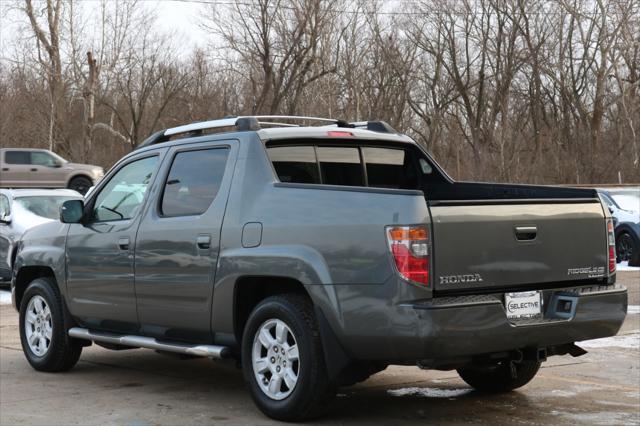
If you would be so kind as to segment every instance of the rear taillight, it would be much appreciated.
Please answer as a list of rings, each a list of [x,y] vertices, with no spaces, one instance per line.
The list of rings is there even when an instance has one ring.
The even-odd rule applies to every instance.
[[[607,231],[608,253],[608,259],[609,275],[610,275],[616,272],[616,257],[615,238],[613,221],[611,218],[607,218],[606,221]]]
[[[387,227],[387,240],[398,271],[404,279],[427,286],[429,285],[429,248],[428,233],[426,228],[422,226],[394,226],[392,227]]]

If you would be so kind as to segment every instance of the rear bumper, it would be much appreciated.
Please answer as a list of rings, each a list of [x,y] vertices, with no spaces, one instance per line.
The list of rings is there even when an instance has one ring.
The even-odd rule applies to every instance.
[[[435,366],[474,356],[532,347],[543,348],[615,335],[623,324],[627,309],[627,289],[620,285],[569,288],[543,291],[543,319],[521,321],[514,324],[507,319],[501,295],[466,296],[435,299],[428,303],[400,304],[396,315],[404,316],[404,324],[408,326],[410,316],[414,326],[411,333],[406,326],[399,332],[392,326],[387,335],[378,339],[379,352],[367,351],[356,356],[372,359],[384,358],[393,363],[413,363],[419,360],[422,364]],[[559,306],[561,301],[571,301],[571,309],[565,313]],[[386,340],[385,350],[381,348],[380,340]]]

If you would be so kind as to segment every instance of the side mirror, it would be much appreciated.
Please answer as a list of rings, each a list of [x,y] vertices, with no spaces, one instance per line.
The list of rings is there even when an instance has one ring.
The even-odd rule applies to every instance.
[[[60,212],[60,221],[63,223],[81,223],[84,215],[84,202],[81,200],[68,200],[63,203]]]
[[[615,213],[614,212],[614,211],[613,207],[609,206],[608,208],[611,214]]]
[[[55,161],[57,162],[55,162],[51,165],[48,167],[56,168],[60,168],[62,167],[62,163]]]

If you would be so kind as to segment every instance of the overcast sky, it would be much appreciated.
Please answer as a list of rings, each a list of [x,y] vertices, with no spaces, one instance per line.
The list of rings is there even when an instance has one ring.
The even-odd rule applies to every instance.
[[[203,47],[206,43],[205,35],[198,26],[199,18],[203,13],[203,5],[198,3],[191,3],[173,0],[144,0],[144,6],[157,11],[157,28],[163,31],[176,31],[180,36],[188,50],[198,45]],[[0,58],[6,59],[10,54],[10,50],[17,33],[16,28],[27,23],[26,17],[16,12],[10,8],[11,2],[7,0],[0,0]],[[80,0],[88,13],[92,13],[92,9],[98,10],[100,2],[96,0]]]
[[[201,17],[203,13],[203,5],[196,3],[187,3],[170,0],[158,0],[160,1],[147,0],[149,4],[153,4],[157,7],[158,17],[158,23],[162,28],[175,29],[184,35],[190,45],[203,45],[203,39],[204,35],[198,26]]]

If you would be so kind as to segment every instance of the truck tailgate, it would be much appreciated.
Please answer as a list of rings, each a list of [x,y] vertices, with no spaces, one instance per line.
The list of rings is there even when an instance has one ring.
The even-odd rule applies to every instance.
[[[545,283],[570,286],[572,282],[607,277],[608,268],[606,228],[603,210],[599,201],[595,198],[592,202],[586,201],[575,202],[558,200],[528,202],[524,200],[477,203],[451,203],[432,206],[434,259],[433,274],[434,289],[438,292],[468,292],[472,290],[509,290],[539,285]]]

